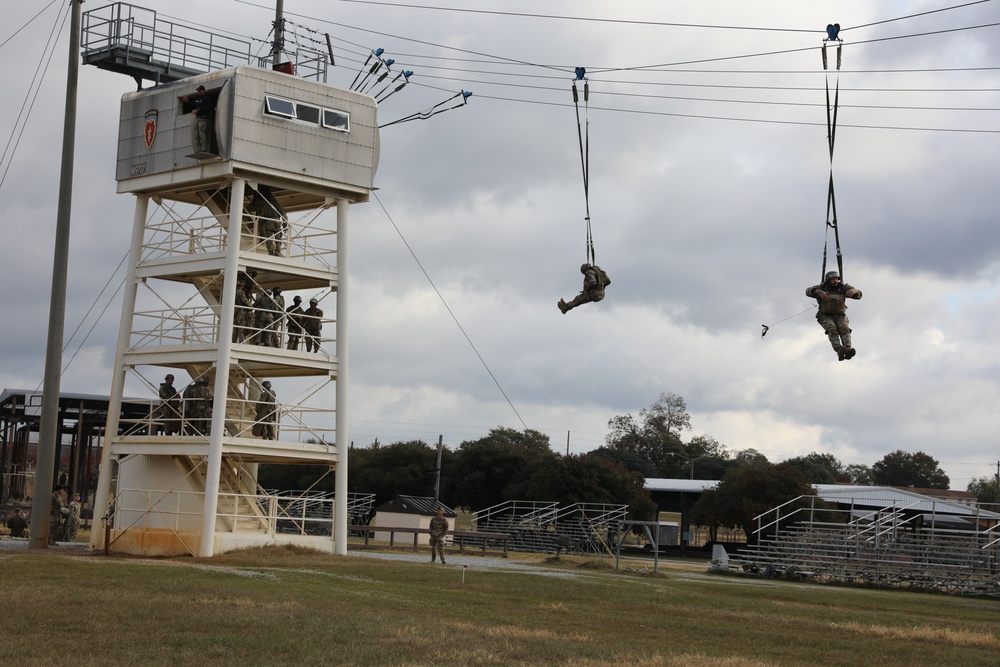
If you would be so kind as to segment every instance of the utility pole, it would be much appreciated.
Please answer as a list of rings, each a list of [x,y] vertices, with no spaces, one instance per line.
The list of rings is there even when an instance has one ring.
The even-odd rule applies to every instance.
[[[272,52],[272,66],[277,67],[280,63],[281,55],[284,43],[283,32],[283,0],[276,0],[276,16],[274,24],[274,38]]]
[[[81,27],[81,7],[83,0],[71,0],[71,21],[59,193],[57,203],[57,215],[45,367],[34,493],[29,534],[29,548],[44,548],[48,547],[51,503],[57,439],[61,437],[58,420],[66,301],[73,176]],[[115,434],[105,434],[110,438]]]
[[[439,440],[437,450],[437,457],[435,475],[434,498],[435,502],[439,501],[440,480],[443,443],[443,436],[439,434]]]
[[[570,454],[570,432],[568,429],[567,433],[566,452],[566,453],[567,458]]]

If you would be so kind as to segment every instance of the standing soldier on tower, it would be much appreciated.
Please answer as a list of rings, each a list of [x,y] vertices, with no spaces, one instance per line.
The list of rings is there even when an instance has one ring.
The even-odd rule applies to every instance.
[[[303,328],[305,332],[305,347],[307,352],[315,350],[316,352],[320,352],[320,338],[322,326],[323,311],[318,306],[318,300],[313,297],[310,301],[310,307],[304,311],[302,318]]]
[[[208,386],[209,379],[206,373],[186,388],[183,396],[185,405],[185,412],[190,429],[194,435],[210,435],[213,395]]]
[[[253,430],[253,434],[264,439],[272,440],[276,439],[276,434],[275,423],[277,419],[276,392],[271,388],[271,382],[266,380],[262,384],[261,393],[256,405],[256,413],[255,415],[256,423]]]
[[[277,305],[269,292],[262,289],[260,294],[254,302],[253,307],[255,311],[255,326],[257,330],[253,336],[257,345],[273,347],[277,347],[277,337],[274,331],[275,322],[277,318]]]
[[[185,95],[180,99],[190,107],[190,111],[195,117],[192,127],[192,147],[195,153],[211,153],[212,133],[211,128],[212,118],[216,104],[216,98],[207,95],[205,86],[199,85],[196,89],[196,94],[192,99]]]
[[[287,345],[287,350],[298,350],[298,345],[303,333],[302,316],[304,312],[301,306],[302,297],[297,295],[293,299],[293,303],[286,312],[288,340]]]
[[[167,436],[173,435],[180,431],[180,397],[177,390],[173,385],[174,379],[173,374],[166,374],[164,382],[160,384],[158,394],[161,401],[158,411],[157,417],[162,424],[163,434]]]

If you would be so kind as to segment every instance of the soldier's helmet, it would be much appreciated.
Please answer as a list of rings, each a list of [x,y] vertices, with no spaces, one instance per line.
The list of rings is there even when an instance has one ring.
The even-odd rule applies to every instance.
[[[208,384],[209,380],[209,379],[207,375],[203,375],[197,379],[197,383],[200,384]]]
[[[174,378],[175,377],[171,374],[167,374],[165,377],[165,380],[173,380]]]
[[[266,380],[262,382],[262,386],[266,388],[270,388],[271,386],[271,382],[268,380]]]
[[[309,303],[312,305],[314,305],[318,304],[318,300],[316,298],[312,298]]]
[[[580,270],[582,274],[585,274],[591,267],[592,269],[592,265],[588,263],[584,263],[583,265],[582,263]]]
[[[830,271],[825,274],[824,281],[828,282],[834,278],[840,279],[840,274],[836,271]]]
[[[301,302],[302,298],[301,296],[295,295],[297,296],[293,297],[293,302],[297,303]]]
[[[278,287],[274,287],[272,291],[273,294],[276,295],[280,294],[282,292],[282,288]]]

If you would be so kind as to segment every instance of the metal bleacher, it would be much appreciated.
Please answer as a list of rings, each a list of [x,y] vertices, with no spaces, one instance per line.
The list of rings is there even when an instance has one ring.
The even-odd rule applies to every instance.
[[[993,512],[954,514],[947,503],[923,503],[860,509],[829,506],[816,497],[803,496],[757,517],[753,541],[729,558],[729,567],[769,577],[810,578],[819,581],[929,590],[965,595],[1000,596],[1000,530]]]
[[[508,501],[472,514],[472,524],[475,531],[510,534],[509,550],[533,553],[558,553],[562,551],[579,554],[594,554],[607,552],[610,548],[607,539],[610,530],[626,517],[628,505],[593,503],[577,503],[562,507],[557,502],[543,501]]]

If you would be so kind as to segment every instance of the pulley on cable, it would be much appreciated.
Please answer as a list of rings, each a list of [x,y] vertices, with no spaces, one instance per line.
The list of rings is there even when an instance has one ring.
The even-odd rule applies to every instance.
[[[583,277],[583,291],[568,303],[563,298],[558,301],[557,306],[563,314],[584,303],[602,301],[605,295],[603,290],[612,283],[607,273],[597,265],[594,247],[589,202],[589,81],[586,77],[586,70],[582,67],[577,67],[572,85],[572,93],[576,115],[583,178],[586,228],[585,263],[579,267]],[[584,122],[581,122],[580,111],[580,97],[577,83],[583,80]]]
[[[380,89],[373,93],[391,74],[391,68],[395,63],[394,58],[383,59],[384,49],[379,48],[372,51],[360,69],[350,87],[351,90],[367,94],[374,98],[377,103],[381,103],[407,86],[415,72],[408,70],[399,71],[396,76],[384,84]],[[379,126],[381,128],[413,120],[425,120],[449,110],[465,106],[473,92],[462,90],[441,102],[425,110],[416,112]],[[454,99],[459,99],[458,103],[449,107],[444,106]]]
[[[846,312],[846,299],[862,299],[861,291],[844,282],[843,257],[840,242],[833,174],[833,162],[839,104],[839,74],[841,69],[843,40],[839,38],[840,24],[829,24],[826,29],[827,37],[823,40],[822,57],[826,81],[826,99],[830,172],[828,184],[826,231],[824,243],[821,276],[821,283],[805,290],[806,296],[817,300],[817,321],[822,326],[839,361],[852,359],[856,353],[852,340],[852,331]],[[837,41],[835,82],[833,98],[831,103],[828,48],[833,41]],[[830,229],[833,229],[838,271],[827,271],[827,253]]]

